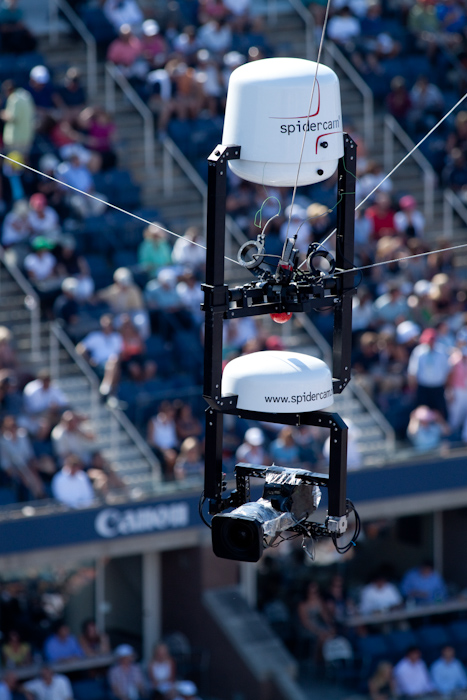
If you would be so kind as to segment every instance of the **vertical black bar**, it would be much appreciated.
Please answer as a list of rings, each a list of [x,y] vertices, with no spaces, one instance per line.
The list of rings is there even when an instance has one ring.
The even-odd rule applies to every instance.
[[[205,447],[205,481],[204,494],[207,499],[220,499],[222,492],[222,475],[223,469],[222,460],[223,438],[223,414],[208,407],[205,412],[206,422]]]
[[[208,158],[208,193],[207,198],[206,263],[206,283],[214,287],[224,284],[225,227],[226,205],[226,173],[227,161],[225,157],[225,147],[219,145]]]
[[[223,319],[228,298],[224,278],[225,234],[227,175],[227,160],[238,159],[240,154],[240,147],[230,147],[219,145],[208,158],[208,184],[206,238],[206,278],[204,307],[205,311],[204,392],[205,396],[217,400],[221,395],[223,332]],[[211,500],[210,513],[217,512],[222,495],[222,478],[223,414],[210,407],[206,411],[205,468],[205,497]]]
[[[223,316],[221,312],[215,310],[215,306],[221,302],[221,290],[224,286],[225,227],[226,207],[226,172],[227,162],[223,153],[225,147],[218,146],[208,158],[208,186],[207,209],[206,250],[206,283],[212,288],[205,295],[205,324],[204,387],[204,394],[212,398],[220,395],[220,383],[222,371],[222,350]]]
[[[354,232],[355,210],[356,156],[356,145],[349,135],[344,134],[344,157],[339,161],[338,172],[338,196],[336,246],[336,268],[341,269],[350,269],[354,267]],[[340,393],[350,381],[351,364],[352,312],[352,296],[351,291],[354,286],[354,273],[338,275],[338,290],[341,297],[339,302],[336,306],[334,314],[333,363],[334,393]]]
[[[328,495],[328,515],[332,517],[340,517],[346,515],[346,489],[347,467],[347,441],[348,429],[345,423],[337,414],[333,414],[333,423],[330,433],[330,447],[329,470]]]

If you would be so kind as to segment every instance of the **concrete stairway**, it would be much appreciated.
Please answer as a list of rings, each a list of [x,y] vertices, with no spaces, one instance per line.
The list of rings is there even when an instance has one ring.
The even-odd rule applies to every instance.
[[[0,291],[2,302],[0,313],[0,324],[5,324],[11,329],[18,356],[18,364],[25,371],[34,374],[43,367],[49,367],[55,380],[68,397],[70,408],[90,416],[93,428],[97,436],[96,449],[102,452],[123,480],[134,497],[151,489],[158,480],[158,464],[151,454],[146,454],[139,449],[132,437],[122,426],[127,424],[126,416],[122,415],[118,408],[110,409],[91,396],[91,385],[81,369],[61,343],[55,344],[49,322],[39,322],[39,342],[36,349],[31,346],[31,314],[29,309],[30,299],[4,266],[0,264]]]

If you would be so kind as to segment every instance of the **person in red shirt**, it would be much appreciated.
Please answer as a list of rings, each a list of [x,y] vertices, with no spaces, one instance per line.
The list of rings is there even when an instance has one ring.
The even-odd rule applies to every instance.
[[[375,197],[375,203],[367,209],[365,215],[369,220],[371,224],[371,236],[374,240],[378,240],[384,236],[389,235],[393,235],[395,231],[395,223],[394,221],[395,211],[392,205],[391,197],[386,192],[378,192]]]

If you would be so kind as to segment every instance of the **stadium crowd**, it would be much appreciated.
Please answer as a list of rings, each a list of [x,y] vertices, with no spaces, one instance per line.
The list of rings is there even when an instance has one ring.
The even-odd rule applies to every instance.
[[[0,74],[2,81],[3,152],[11,159],[3,162],[0,205],[3,220],[1,242],[8,262],[18,265],[40,296],[44,318],[58,320],[100,379],[103,401],[114,396],[139,428],[161,461],[166,480],[200,477],[203,470],[203,402],[188,390],[202,380],[202,325],[200,284],[204,274],[204,251],[191,242],[203,243],[202,232],[191,226],[175,243],[156,209],[142,209],[138,189],[117,157],[118,132],[111,116],[89,101],[78,70],[71,65],[63,76],[53,74],[14,2],[3,2],[0,9]],[[395,258],[394,264],[374,268],[359,281],[354,307],[354,377],[373,398],[400,437],[421,451],[467,442],[467,381],[466,282],[449,251],[408,262],[403,257],[447,246],[441,230],[437,241],[427,241],[423,215],[411,191],[400,191],[388,180],[356,215],[356,253],[359,266]],[[171,136],[203,175],[206,156],[220,139],[227,84],[234,67],[273,54],[260,19],[250,14],[248,1],[225,0],[171,3],[159,16],[146,2],[107,0],[101,3],[74,3],[108,59],[117,65],[154,112],[159,140]],[[457,0],[390,4],[353,0],[333,3],[328,33],[355,65],[379,99],[415,140],[433,126],[466,87],[465,14]],[[7,324],[0,327],[0,484],[13,487],[18,501],[52,497],[71,507],[83,507],[125,484],[95,447],[96,439],[87,417],[76,412],[45,370],[34,375],[18,362],[14,336]],[[267,250],[274,255],[281,250],[290,215],[292,234],[300,227],[300,249],[326,238],[335,226],[336,178],[300,190],[292,212],[288,190],[264,189],[230,177],[227,210],[250,239],[256,236],[259,211],[264,222],[277,214],[268,229]],[[453,656],[453,646],[465,662],[456,635],[429,649],[414,635],[412,646],[373,657],[363,677],[372,699],[466,690],[465,672]],[[77,641],[59,619],[58,638],[50,625],[28,629],[12,616],[1,651],[6,672],[0,686],[0,699],[10,700],[11,693],[49,697],[44,689],[58,683],[57,700],[72,698],[67,680],[46,666],[37,679],[19,685],[14,671],[41,655],[47,663],[54,663],[53,648],[68,644],[75,658],[110,652],[109,642],[89,624]],[[342,582],[332,581],[324,598],[313,584],[295,612],[302,627],[301,640],[315,660],[348,630],[341,621],[351,612],[365,612],[373,599],[391,609],[413,598],[403,581],[400,588],[378,576],[356,601],[343,600]],[[309,427],[275,429],[270,423],[257,426],[227,417],[224,459],[228,470],[238,461],[326,466],[326,446],[322,432]],[[112,696],[125,700],[147,697],[196,698],[194,685],[179,683],[174,663],[161,644],[144,676],[134,662],[134,650],[125,643],[117,645],[109,680]],[[458,112],[422,148],[437,172],[440,182],[467,198],[467,112]],[[282,341],[260,322],[245,319],[225,324],[225,362],[241,353],[282,348]],[[345,126],[359,145],[358,200],[365,198],[386,174],[350,122]],[[145,227],[85,196],[20,167],[23,162],[72,186],[135,211],[155,223]],[[326,339],[332,338],[332,316],[325,312],[311,318]],[[262,602],[272,622],[283,623],[273,595]],[[349,450],[349,468],[361,467],[361,457],[356,446]],[[16,599],[14,589],[4,586],[2,617],[6,603]],[[318,26],[323,18],[322,3],[310,3]],[[366,633],[350,638],[354,655]],[[36,638],[38,629],[47,629],[50,635]],[[443,588],[437,588],[436,601],[444,598]]]
[[[58,319],[99,377],[102,397],[115,396],[155,450],[168,480],[202,474],[203,439],[202,402],[186,389],[201,384],[202,346],[201,282],[204,274],[204,255],[201,232],[192,226],[174,243],[157,211],[140,208],[139,191],[126,171],[118,168],[116,145],[119,137],[112,119],[101,107],[89,104],[78,70],[72,67],[56,78],[30,42],[23,42],[22,63],[9,64],[12,77],[3,82],[3,143],[12,160],[4,163],[2,180],[3,240],[7,260],[18,265],[40,295],[43,317]],[[426,240],[424,217],[410,191],[397,191],[389,178],[356,214],[356,261],[363,266],[392,258],[392,264],[374,268],[359,279],[354,308],[354,379],[368,391],[401,438],[421,451],[467,441],[467,375],[464,369],[466,285],[449,252],[406,261],[405,256],[447,246],[441,233],[436,242]],[[219,139],[228,78],[234,66],[271,54],[260,19],[249,12],[249,3],[183,3],[158,14],[132,0],[117,4],[108,0],[99,7],[86,2],[77,8],[101,45],[155,111],[160,139],[168,132],[197,166]],[[387,107],[414,136],[428,127],[454,99],[455,80],[462,62],[461,42],[416,42],[412,17],[424,3],[415,3],[410,12],[370,3],[333,6],[328,32],[371,84],[365,65],[374,63],[372,56],[383,62],[385,80],[395,80],[405,58],[408,95],[404,115],[395,108],[400,105],[387,83]],[[15,479],[22,498],[51,494],[54,475],[70,455],[88,471],[79,471],[88,498],[122,483],[99,454],[94,456],[90,437],[86,457],[72,447],[58,454],[52,436],[69,407],[65,404],[42,407],[33,420],[25,399],[29,382],[40,381],[15,365],[14,339],[6,326],[3,330],[3,440],[7,446],[13,422],[29,444],[27,477],[15,475],[10,464],[1,471],[3,480]],[[231,176],[226,208],[249,238],[258,234],[258,221],[275,217],[268,226],[267,249],[272,255],[280,252],[290,219],[290,234],[299,229],[300,249],[329,236],[335,226],[336,178],[300,190],[291,212],[289,191],[279,188],[264,189]],[[327,446],[322,432],[308,428],[276,430],[269,424],[258,427],[236,420],[227,421],[225,460],[228,470],[239,456],[259,451],[264,463],[282,459],[325,466]],[[241,353],[282,347],[280,338],[259,320],[243,319],[225,324],[225,362]],[[426,151],[444,183],[453,185],[453,149],[463,149],[465,112],[458,112],[428,144],[434,153]],[[359,146],[357,200],[367,197],[385,175],[359,133],[349,123],[346,127]],[[147,227],[116,212],[106,211],[105,205],[14,164],[26,160],[41,171],[100,198],[120,196],[119,203],[155,220]],[[328,341],[332,334],[332,315],[323,311],[311,319]],[[25,33],[18,7],[3,16],[2,27]],[[451,66],[447,82],[429,68],[433,62]],[[391,50],[384,48],[388,31],[397,25],[398,31]],[[355,439],[350,467],[358,468],[362,462]],[[338,34],[351,24],[357,32],[340,42]],[[419,99],[428,92],[435,106],[430,111]],[[98,461],[92,492],[84,477],[92,474]],[[85,416],[74,416],[73,420],[85,433]],[[310,5],[319,26],[319,5]],[[457,191],[462,194],[463,180],[459,175]],[[3,58],[11,55],[6,41]]]

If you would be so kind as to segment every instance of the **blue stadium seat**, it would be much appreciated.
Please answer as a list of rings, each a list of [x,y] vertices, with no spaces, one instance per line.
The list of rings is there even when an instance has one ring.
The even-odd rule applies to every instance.
[[[441,625],[427,625],[417,629],[417,641],[426,662],[431,663],[438,657],[442,647],[452,642],[448,628]]]
[[[360,671],[361,678],[367,678],[375,668],[379,661],[391,659],[391,650],[388,644],[386,636],[381,634],[377,634],[358,638],[355,643],[357,655],[361,662]]]
[[[7,487],[0,487],[0,506],[9,505],[17,502],[17,501],[14,489]]]
[[[73,694],[75,700],[107,700],[108,696],[108,691],[104,680],[98,679],[85,679],[72,682]]]
[[[418,641],[415,632],[411,630],[397,630],[386,635],[388,645],[392,653],[392,659],[396,661],[403,657],[408,649],[413,646],[418,646]]]
[[[449,633],[457,654],[464,663],[467,659],[467,620],[458,620],[451,623],[448,627]]]
[[[104,255],[97,253],[88,253],[85,257],[90,268],[91,275],[95,283],[97,289],[104,287],[111,283],[112,281],[113,270],[109,265]]]

